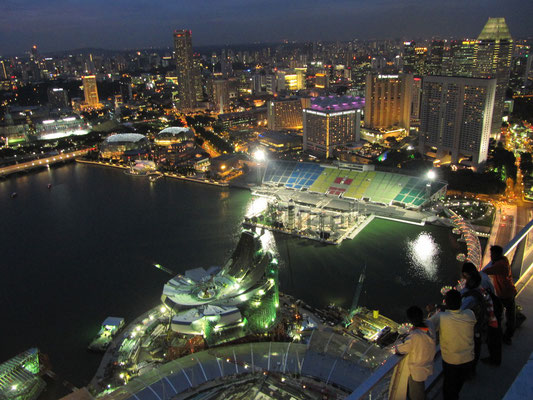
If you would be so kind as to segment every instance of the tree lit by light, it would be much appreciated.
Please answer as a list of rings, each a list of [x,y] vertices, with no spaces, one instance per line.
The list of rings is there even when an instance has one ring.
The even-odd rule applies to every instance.
[[[440,249],[434,238],[428,232],[423,232],[418,235],[416,239],[408,241],[407,246],[407,253],[410,265],[418,271],[423,273],[426,278],[433,280],[435,279],[437,270],[439,263],[439,257]]]

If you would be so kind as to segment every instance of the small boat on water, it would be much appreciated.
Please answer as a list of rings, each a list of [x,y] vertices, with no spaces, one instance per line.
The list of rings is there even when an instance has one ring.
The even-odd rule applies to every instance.
[[[149,178],[150,182],[154,182],[163,177],[163,175],[161,174],[153,174],[149,176]]]
[[[97,352],[104,352],[110,344],[119,331],[123,328],[124,324],[124,318],[116,317],[108,317],[103,322],[99,331],[97,335],[88,346],[89,350]]]

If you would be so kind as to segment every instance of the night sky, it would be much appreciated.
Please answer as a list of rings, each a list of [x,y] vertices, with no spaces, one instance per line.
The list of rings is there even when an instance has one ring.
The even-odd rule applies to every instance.
[[[170,46],[172,42],[171,32],[175,29],[186,28],[193,30],[193,45],[232,44],[256,42],[273,42],[285,39],[298,41],[315,40],[339,40],[379,38],[409,38],[439,36],[477,37],[488,17],[505,17],[514,38],[533,35],[531,19],[533,12],[533,1],[529,0],[315,0],[0,0],[0,55],[21,54],[36,43],[42,52],[90,47],[113,49],[126,49]]]

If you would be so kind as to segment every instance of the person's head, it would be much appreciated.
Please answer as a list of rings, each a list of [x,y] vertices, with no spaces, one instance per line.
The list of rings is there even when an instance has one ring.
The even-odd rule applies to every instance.
[[[447,306],[448,309],[453,310],[457,310],[460,308],[461,304],[461,295],[457,290],[453,289],[451,289],[446,293],[445,298],[445,302]]]
[[[413,326],[418,327],[423,327],[425,326],[424,321],[424,317],[422,309],[417,306],[412,306],[407,309],[406,314],[409,321]]]
[[[470,289],[478,287],[481,283],[481,276],[474,264],[470,262],[463,263],[462,271],[462,275],[466,282],[466,287]]]
[[[494,245],[490,247],[490,256],[492,261],[494,261],[498,260],[503,257],[503,249],[501,246],[497,245]]]

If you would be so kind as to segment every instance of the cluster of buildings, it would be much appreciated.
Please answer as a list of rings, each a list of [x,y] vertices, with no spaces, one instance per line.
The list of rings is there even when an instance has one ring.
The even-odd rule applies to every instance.
[[[113,118],[123,122],[167,123],[180,119],[183,114],[201,114],[214,116],[237,148],[247,148],[240,135],[232,135],[232,131],[253,128],[261,135],[252,137],[273,151],[292,153],[302,150],[315,157],[326,159],[335,156],[335,150],[359,148],[361,139],[417,137],[418,150],[442,164],[462,164],[476,168],[486,162],[489,137],[498,138],[508,105],[505,95],[508,87],[524,97],[533,90],[529,41],[514,41],[503,18],[490,18],[476,39],[416,41],[385,40],[326,43],[283,43],[276,46],[249,45],[242,49],[224,48],[217,52],[194,50],[191,30],[174,30],[172,50],[127,52],[118,54],[84,54],[54,57],[44,57],[33,47],[26,58],[13,57],[0,59],[1,105],[0,136],[11,142],[58,136],[48,129],[41,136],[37,118],[31,106],[21,105],[20,87],[47,88],[36,108],[47,108],[49,115],[43,120],[68,121],[83,113],[93,113],[104,119]],[[56,127],[57,132],[81,132],[90,126],[79,124],[71,128]],[[180,144],[174,153],[183,153],[187,148]]]

